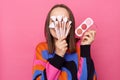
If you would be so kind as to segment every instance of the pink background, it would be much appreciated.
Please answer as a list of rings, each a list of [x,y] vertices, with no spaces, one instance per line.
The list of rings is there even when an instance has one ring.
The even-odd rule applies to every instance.
[[[119,77],[120,71],[120,64],[119,60],[120,56],[120,45],[120,5],[120,1],[118,0],[0,0],[0,80],[16,80],[17,77],[17,80],[31,80],[32,74],[32,69],[33,55],[35,52],[35,47],[39,42],[44,41],[45,41],[44,32],[44,24],[46,16],[48,11],[54,4],[59,3],[63,3],[69,6],[72,10],[75,16],[76,22],[76,26],[78,26],[85,18],[89,17],[93,18],[98,27],[95,41],[92,46],[92,54],[91,52],[94,61],[96,70],[98,75],[98,80],[120,80],[120,75]]]

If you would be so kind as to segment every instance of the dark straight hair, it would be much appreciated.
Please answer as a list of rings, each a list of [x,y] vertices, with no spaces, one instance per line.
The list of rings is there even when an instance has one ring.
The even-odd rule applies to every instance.
[[[44,31],[47,43],[48,47],[48,51],[49,53],[53,53],[55,49],[55,44],[54,39],[50,32],[49,26],[50,16],[52,10],[59,7],[62,8],[66,9],[68,11],[70,20],[72,21],[70,32],[66,39],[66,40],[68,44],[68,49],[69,53],[77,52],[76,51],[76,46],[75,33],[75,21],[74,16],[71,10],[70,11],[70,7],[69,9],[66,5],[62,4],[58,4],[56,5],[55,5],[52,7],[48,13],[45,23],[45,27]]]

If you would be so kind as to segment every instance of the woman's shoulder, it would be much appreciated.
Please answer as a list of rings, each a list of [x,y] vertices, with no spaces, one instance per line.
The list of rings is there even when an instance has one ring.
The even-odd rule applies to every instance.
[[[48,49],[47,42],[39,42],[36,47],[36,50],[40,51],[41,50],[47,50]]]

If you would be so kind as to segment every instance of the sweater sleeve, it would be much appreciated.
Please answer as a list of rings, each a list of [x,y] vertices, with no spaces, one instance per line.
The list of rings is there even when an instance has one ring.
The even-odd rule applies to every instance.
[[[46,71],[47,77],[48,80],[57,80],[59,75],[60,75],[61,70],[61,66],[62,67],[65,60],[63,60],[65,59],[55,54],[53,58],[49,59],[49,61],[46,67]]]
[[[44,55],[43,47],[44,46],[41,45],[37,46],[36,50],[36,54],[34,55],[35,57],[34,56],[33,67],[33,79],[31,80],[57,80],[60,74],[61,70],[61,68],[64,62],[64,58],[61,57],[55,54],[54,57],[47,60],[45,60],[42,56],[43,53]]]
[[[94,64],[90,54],[90,45],[81,45],[80,48],[80,52],[81,54],[80,59],[79,63],[80,61],[79,65],[80,64],[78,72],[78,79],[81,80],[97,80],[97,77],[96,76]]]

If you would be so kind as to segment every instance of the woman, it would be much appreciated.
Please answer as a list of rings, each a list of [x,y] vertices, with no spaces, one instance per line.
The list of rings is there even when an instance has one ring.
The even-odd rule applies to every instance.
[[[45,32],[46,42],[42,42],[38,44],[36,48],[36,52],[34,60],[33,69],[33,80],[96,80],[96,76],[93,62],[90,55],[90,46],[91,44],[94,40],[95,35],[95,31],[94,30],[90,30],[85,33],[82,38],[80,47],[77,47],[76,43],[75,34],[75,22],[74,17],[72,12],[68,7],[63,4],[59,4],[52,7],[47,16],[45,24]],[[56,27],[61,28],[64,26],[62,25],[66,25],[66,28],[69,27],[69,32],[67,36],[64,34],[58,38],[56,31],[54,28],[49,28],[49,25],[53,22],[55,22],[50,18],[53,16],[59,16],[59,15],[67,17],[68,20],[66,24],[65,24],[61,22],[55,23],[57,24]],[[68,25],[69,20],[70,21],[72,22],[71,25]],[[56,21],[58,21],[57,18]]]

